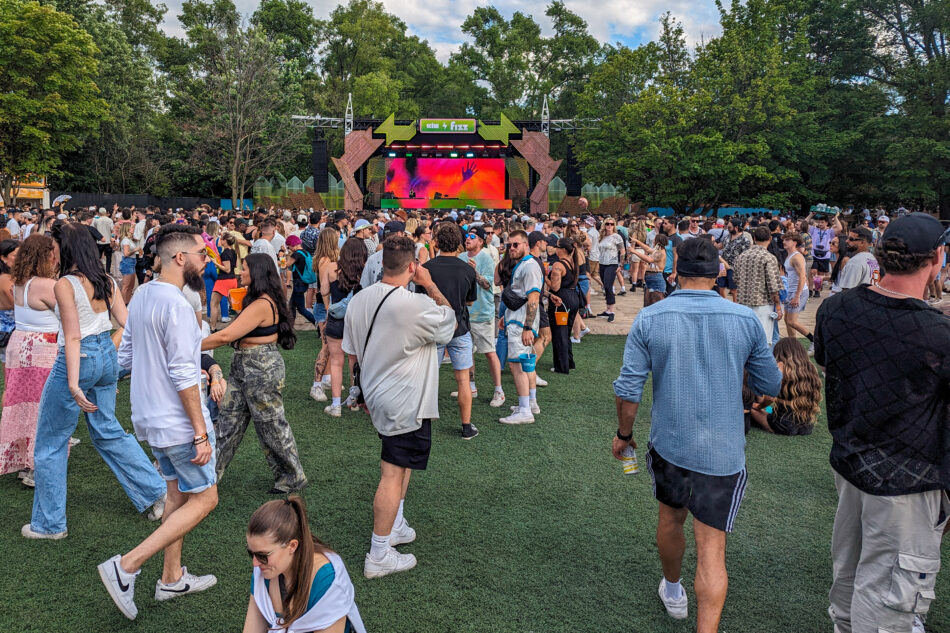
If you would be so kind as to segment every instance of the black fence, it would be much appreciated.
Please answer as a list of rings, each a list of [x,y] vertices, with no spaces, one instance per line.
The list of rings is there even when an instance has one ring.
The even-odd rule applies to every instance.
[[[94,206],[98,208],[102,207],[111,211],[113,204],[117,204],[121,207],[129,207],[144,208],[148,206],[156,206],[163,210],[172,209],[193,209],[202,204],[207,204],[216,210],[222,203],[221,198],[177,197],[160,197],[148,195],[122,194],[104,194],[52,191],[50,201],[54,200],[61,195],[68,195],[72,198],[64,204],[67,209],[80,209]]]

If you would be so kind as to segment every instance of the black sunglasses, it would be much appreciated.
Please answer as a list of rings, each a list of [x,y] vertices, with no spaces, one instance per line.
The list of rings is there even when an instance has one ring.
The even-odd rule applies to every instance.
[[[255,558],[262,564],[266,565],[268,562],[269,556],[273,554],[275,550],[267,553],[255,552],[248,548],[247,547],[247,552],[251,559]]]
[[[506,242],[506,247],[510,248],[522,244],[521,242],[508,242],[507,244]]]

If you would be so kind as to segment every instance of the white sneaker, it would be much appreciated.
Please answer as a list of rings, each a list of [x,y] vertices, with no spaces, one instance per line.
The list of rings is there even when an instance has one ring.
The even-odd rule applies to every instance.
[[[390,546],[394,547],[398,545],[407,544],[413,542],[416,538],[416,532],[413,528],[409,526],[407,521],[403,520],[402,525],[398,528],[394,527],[390,534]]]
[[[364,576],[369,579],[381,577],[394,573],[408,570],[414,568],[417,562],[414,554],[403,554],[390,547],[382,560],[378,561],[372,559],[369,553],[366,554],[364,564]]]
[[[456,391],[452,391],[454,392],[450,392],[450,397],[458,399],[458,392]],[[477,389],[473,390],[472,391],[472,399],[477,398],[478,393]]]
[[[809,356],[814,356],[815,351],[814,348],[814,342],[811,342],[808,348],[807,352]]]
[[[346,406],[350,408],[358,407],[358,398],[360,394],[360,388],[354,385],[349,388],[348,396],[343,403],[343,406]]]
[[[167,495],[163,494],[151,507],[147,514],[147,519],[150,521],[154,521],[161,520],[163,516]]]
[[[581,339],[579,338],[571,337],[569,339],[572,344],[577,344],[581,343]]]
[[[916,613],[912,627],[912,633],[926,633],[925,625],[925,621],[924,617]]]
[[[60,540],[67,537],[67,531],[56,533],[42,533],[32,530],[31,525],[28,523],[21,527],[21,534],[24,538],[39,540]]]
[[[327,401],[327,397],[323,387],[322,383],[318,383],[313,385],[310,390],[310,396],[314,401],[320,402]]]
[[[529,424],[534,423],[535,419],[533,414],[529,412],[522,412],[519,408],[515,408],[511,415],[499,419],[499,423],[512,425]]]
[[[222,315],[220,319],[222,322],[226,322],[226,323],[231,321],[231,317],[229,316]]]
[[[70,437],[68,444],[69,447],[71,448],[81,443],[81,439],[74,437]]]
[[[106,589],[120,611],[131,620],[135,619],[137,612],[137,608],[134,602],[134,586],[137,575],[126,573],[120,566],[121,555],[117,555],[98,565],[99,575]]]
[[[532,401],[528,404],[530,404],[530,410],[533,415],[537,415],[541,413],[540,408],[536,401]],[[512,405],[509,409],[513,412],[517,411],[520,407],[517,405]]]
[[[664,578],[661,578],[658,591],[658,594],[668,614],[675,619],[685,619],[688,615],[688,598],[684,589],[679,599],[668,598],[665,591],[665,586],[666,582]]]
[[[324,412],[328,415],[332,417],[341,417],[341,412],[342,408],[338,404],[338,406],[329,405],[324,408]]]
[[[582,338],[591,331],[589,327],[585,327],[579,332],[580,338]]]
[[[168,584],[163,583],[159,577],[156,583],[156,587],[154,597],[156,601],[165,601],[183,595],[203,591],[212,587],[216,584],[217,580],[214,575],[197,576],[189,574],[186,567],[182,567],[182,576],[176,583]]]
[[[31,488],[35,488],[35,470],[29,470],[21,474],[22,476],[18,474],[22,484],[27,487]]]
[[[548,386],[548,382],[538,376],[536,378],[536,386],[539,387],[544,387]]]
[[[493,396],[489,404],[492,407],[499,407],[503,405],[505,401],[505,395],[503,391],[495,391]]]

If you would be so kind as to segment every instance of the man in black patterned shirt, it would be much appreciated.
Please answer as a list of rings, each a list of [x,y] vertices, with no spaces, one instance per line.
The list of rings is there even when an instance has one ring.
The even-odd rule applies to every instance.
[[[934,597],[935,578],[941,564],[940,545],[950,508],[946,491],[950,485],[950,320],[922,299],[939,271],[947,237],[939,220],[919,212],[893,221],[881,238],[875,253],[884,275],[877,287],[862,285],[827,299],[816,313],[815,359],[826,368],[827,417],[833,440],[830,458],[839,498],[832,540],[833,574],[829,613],[839,633],[909,632],[925,616]]]

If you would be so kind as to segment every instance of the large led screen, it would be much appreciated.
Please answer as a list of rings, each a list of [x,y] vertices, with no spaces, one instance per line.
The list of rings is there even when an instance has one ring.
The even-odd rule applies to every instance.
[[[385,191],[390,192],[397,198],[408,198],[411,189],[417,198],[434,199],[437,192],[444,198],[470,199],[474,200],[505,199],[505,159],[499,158],[387,158]]]

